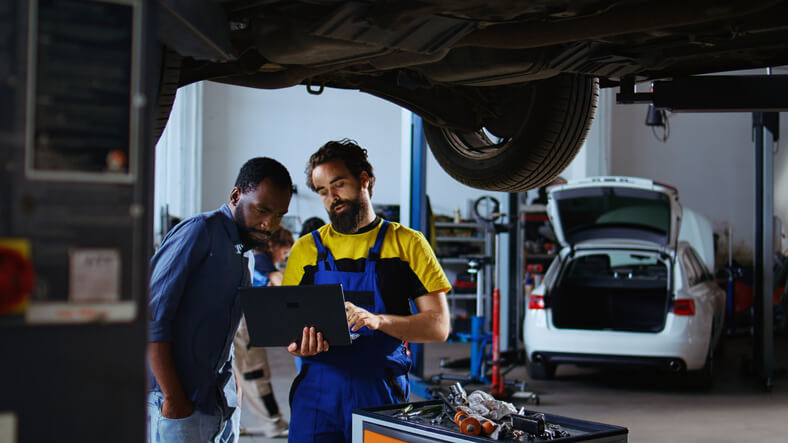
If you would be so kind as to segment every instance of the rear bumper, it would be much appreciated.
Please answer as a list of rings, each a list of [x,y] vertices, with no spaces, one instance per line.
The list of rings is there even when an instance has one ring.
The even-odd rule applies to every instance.
[[[547,323],[547,312],[541,311],[528,311],[524,324],[524,343],[530,360],[538,354],[551,357],[556,364],[578,364],[590,366],[629,366],[666,367],[670,369],[671,361],[680,362],[680,367],[689,370],[696,370],[702,368],[705,362],[709,344],[711,326],[710,321],[704,322],[705,316],[686,317],[668,314],[664,329],[658,333],[643,333],[616,331],[563,329],[553,327]]]
[[[587,366],[613,368],[637,368],[639,369],[648,368],[672,372],[678,372],[686,369],[686,364],[683,359],[676,357],[658,357],[630,356],[595,354],[568,353],[556,352],[535,352],[528,358],[534,361],[540,361],[551,365],[566,364],[574,364],[580,366]]]

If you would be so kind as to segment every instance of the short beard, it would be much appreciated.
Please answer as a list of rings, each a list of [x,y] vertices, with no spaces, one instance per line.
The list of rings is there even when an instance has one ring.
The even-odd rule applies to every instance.
[[[241,242],[246,250],[260,248],[265,246],[270,236],[270,232],[261,230],[248,228],[246,224],[244,211],[241,205],[237,205],[235,213],[235,220]],[[261,239],[255,238],[251,236],[252,232],[265,235],[265,238]]]
[[[356,200],[340,200],[333,203],[328,211],[332,226],[337,232],[344,234],[354,234],[361,226],[363,214],[363,202],[359,199]],[[336,213],[333,208],[340,204],[346,206],[345,210],[340,213]]]

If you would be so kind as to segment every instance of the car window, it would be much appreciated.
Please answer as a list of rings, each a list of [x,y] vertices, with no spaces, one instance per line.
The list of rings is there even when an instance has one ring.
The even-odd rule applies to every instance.
[[[688,286],[693,286],[700,283],[704,280],[704,268],[700,263],[696,256],[691,249],[686,249],[682,254],[682,267],[684,270],[687,277]]]
[[[630,267],[654,265],[658,263],[658,260],[656,256],[651,254],[618,253],[617,253],[610,253],[610,264],[612,268]]]
[[[695,265],[699,271],[701,276],[699,280],[704,282],[706,281],[713,280],[713,276],[704,263],[698,254],[694,249],[689,249],[689,253],[693,258]]]
[[[691,265],[691,261],[686,250],[680,254],[682,270],[686,278],[688,286],[692,286],[696,284],[697,280],[697,276],[695,270]]]
[[[599,281],[606,279],[622,281],[626,280],[635,282],[664,281],[667,277],[667,267],[659,261],[655,254],[641,254],[625,252],[613,252],[601,254],[591,254],[578,257],[572,261],[567,277],[575,279],[591,279]]]
[[[671,220],[670,213],[671,209],[668,197],[661,193],[648,190],[634,189],[623,187],[604,187],[602,188],[589,188],[571,189],[555,192],[554,197],[563,226],[566,231],[578,230],[590,225],[600,225],[609,224],[615,226],[622,224],[644,226],[648,227],[664,234],[669,232]]]

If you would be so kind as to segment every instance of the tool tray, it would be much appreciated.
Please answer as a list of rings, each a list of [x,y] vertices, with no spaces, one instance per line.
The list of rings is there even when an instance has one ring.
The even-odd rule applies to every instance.
[[[502,438],[497,440],[481,435],[477,436],[462,434],[455,423],[448,418],[434,424],[435,415],[402,417],[395,417],[409,404],[413,405],[410,413],[440,405],[447,409],[446,405],[441,399],[410,403],[358,409],[354,410],[354,428],[356,424],[356,415],[361,420],[364,431],[409,442],[445,441],[458,442],[488,442],[492,441],[513,442],[553,441],[558,442],[628,442],[628,428],[571,418],[526,409],[525,414],[543,414],[547,425],[554,429],[560,430],[569,435],[557,438],[522,438],[518,440]]]

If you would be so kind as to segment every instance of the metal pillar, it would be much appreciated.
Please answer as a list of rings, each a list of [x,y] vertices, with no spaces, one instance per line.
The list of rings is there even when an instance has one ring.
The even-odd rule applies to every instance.
[[[508,216],[500,221],[507,227],[505,231],[499,232],[496,236],[495,247],[496,275],[494,287],[498,289],[500,293],[500,352],[507,352],[516,348],[516,342],[512,343],[510,339],[516,337],[515,329],[512,329],[510,319],[517,316],[516,310],[512,309],[509,302],[514,296],[514,288],[509,277],[510,264],[512,260],[512,246],[510,240],[514,235],[510,221],[512,212],[511,195],[517,194],[507,194],[505,199],[501,200],[501,211]]]
[[[764,383],[763,387],[767,390],[772,390],[774,374],[773,306],[772,295],[774,288],[773,277],[774,259],[774,222],[773,163],[773,145],[778,136],[779,113],[753,112],[753,138],[755,150],[755,191],[754,212],[755,216],[754,263],[754,334],[753,353],[754,373]]]
[[[523,256],[524,236],[520,222],[520,194],[509,193],[509,224],[512,228],[509,234],[509,261],[508,268],[509,294],[515,295],[506,300],[510,313],[508,317],[509,333],[505,338],[509,343],[509,349],[519,349],[518,345],[522,339],[522,316],[524,312],[523,299],[524,295],[523,284],[524,277],[523,273],[524,263]]]
[[[410,202],[410,228],[423,232],[427,230],[426,208],[426,153],[427,145],[422,129],[422,118],[413,113],[412,120],[411,147]],[[422,380],[424,376],[424,345],[419,343],[409,343],[409,347],[413,364],[411,370],[411,376],[410,381],[411,391],[423,398],[433,398]],[[415,305],[411,302],[412,310],[416,311]]]

